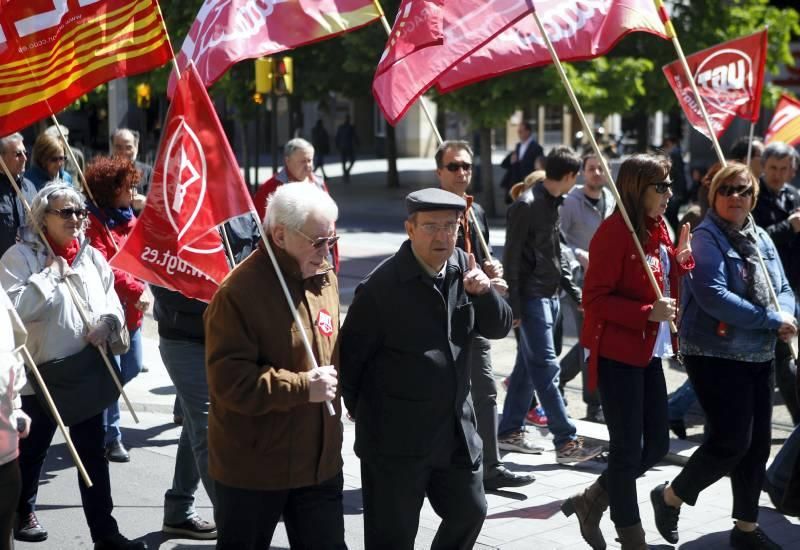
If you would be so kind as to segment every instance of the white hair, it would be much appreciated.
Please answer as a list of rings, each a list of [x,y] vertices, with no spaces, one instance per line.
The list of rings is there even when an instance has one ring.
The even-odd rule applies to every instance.
[[[38,192],[31,204],[31,215],[27,221],[27,228],[35,233],[37,227],[44,227],[44,219],[51,204],[57,200],[64,199],[75,207],[79,208],[83,208],[85,203],[85,199],[82,193],[69,184],[61,182],[54,182],[47,185]],[[86,227],[87,221],[83,219],[82,230]]]
[[[304,225],[311,214],[315,214],[327,221],[334,222],[338,219],[338,207],[330,195],[312,183],[298,182],[279,186],[275,192],[270,195],[264,220],[264,226],[270,230],[281,224],[290,229],[300,230]]]
[[[13,143],[23,143],[23,136],[17,132],[1,138],[0,139],[0,153],[6,153],[9,146]]]
[[[291,156],[295,152],[299,150],[314,152],[314,148],[312,144],[306,140],[302,138],[293,138],[287,142],[284,146],[284,157],[287,158]]]

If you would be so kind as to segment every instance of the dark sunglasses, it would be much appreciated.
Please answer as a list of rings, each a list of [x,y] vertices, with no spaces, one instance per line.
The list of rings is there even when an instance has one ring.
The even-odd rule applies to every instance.
[[[655,187],[655,191],[659,194],[665,194],[672,189],[672,181],[663,181],[659,182],[650,183],[649,185]]]
[[[444,166],[450,172],[456,172],[460,169],[462,169],[466,172],[470,172],[472,169],[472,163],[464,162],[460,163],[456,162],[451,162]]]
[[[66,156],[54,156],[49,158],[49,160],[52,162],[65,162],[66,160]]]
[[[15,158],[18,159],[22,158],[27,156],[27,152],[23,150],[24,151],[16,151],[14,154]]]
[[[718,189],[718,193],[723,196],[727,197],[731,197],[735,194],[743,198],[748,198],[754,196],[754,187],[751,185],[747,186],[720,186]]]
[[[333,247],[338,241],[341,236],[335,235],[328,237],[322,237],[315,239],[311,238],[300,230],[293,230],[302,236],[312,244],[313,248],[318,249],[322,248],[327,242],[329,248]]]
[[[74,216],[80,220],[85,219],[88,215],[88,210],[84,209],[77,208],[64,208],[60,209],[47,209],[46,212],[55,214],[59,216],[63,219],[68,220]]]

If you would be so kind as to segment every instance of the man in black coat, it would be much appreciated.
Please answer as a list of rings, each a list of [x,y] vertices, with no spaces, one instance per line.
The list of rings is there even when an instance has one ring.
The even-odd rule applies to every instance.
[[[420,509],[426,495],[442,521],[431,549],[471,549],[479,534],[487,509],[482,483],[481,446],[470,396],[469,348],[474,331],[487,338],[504,338],[511,329],[511,310],[493,288],[487,275],[476,267],[475,258],[454,246],[466,204],[463,198],[440,189],[423,189],[405,197],[409,216],[405,224],[409,238],[395,255],[383,262],[359,286],[341,331],[341,387],[347,409],[356,419],[355,451],[361,460],[366,550],[413,549],[418,526]]]
[[[466,192],[471,182],[473,153],[467,141],[444,141],[435,154],[437,168],[436,173],[441,188],[464,198],[468,205],[456,241],[456,247],[474,255],[477,263],[491,280],[498,292],[504,293],[507,288],[503,276],[502,264],[491,256],[488,221],[484,209]],[[536,479],[532,473],[518,473],[508,469],[501,460],[498,447],[497,436],[498,415],[497,410],[497,390],[491,360],[491,346],[488,340],[477,333],[472,339],[470,353],[471,394],[477,422],[477,429],[483,443],[484,489],[491,490],[507,487],[518,487],[532,483]],[[479,234],[483,236],[484,249]]]
[[[513,185],[523,181],[525,177],[535,170],[536,160],[545,155],[543,149],[533,136],[533,130],[535,126],[535,120],[523,120],[518,127],[518,133],[519,141],[512,152],[507,155],[500,165],[507,171],[500,184],[506,190],[506,204],[511,203],[508,193]]]
[[[17,233],[20,226],[24,225],[27,215],[21,199],[9,180],[5,170],[0,169],[0,255],[16,243]],[[32,182],[23,177],[27,156],[21,133],[16,133],[0,139],[0,156],[29,204],[31,203],[36,194],[36,190]]]

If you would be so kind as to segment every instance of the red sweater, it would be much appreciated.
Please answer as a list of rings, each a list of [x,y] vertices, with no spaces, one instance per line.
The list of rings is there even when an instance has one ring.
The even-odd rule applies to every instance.
[[[588,386],[591,392],[596,386],[598,358],[600,356],[638,367],[646,367],[651,360],[660,323],[648,320],[656,295],[650,283],[630,233],[620,213],[616,212],[601,224],[590,243],[589,256],[590,260],[584,283],[582,299],[585,315],[581,336],[581,344],[590,350]],[[692,257],[681,266],[675,258],[675,250],[671,243],[663,243],[667,246],[671,268],[669,274],[670,298],[674,298],[679,304],[680,277],[695,267]],[[656,278],[662,293],[665,287],[662,273],[656,272]],[[673,335],[673,348],[677,350],[677,342]],[[660,220],[659,225],[664,226],[664,222]]]
[[[145,289],[145,283],[126,272],[112,267],[115,280],[115,289],[125,313],[127,327],[131,332],[137,329],[142,325],[143,312],[135,307]],[[116,252],[126,240],[136,221],[135,217],[125,224],[117,224],[113,229],[107,230],[104,225],[94,214],[89,213],[89,225],[86,231],[86,235],[93,247],[100,251],[107,260],[114,256]],[[112,237],[117,246],[112,243]]]

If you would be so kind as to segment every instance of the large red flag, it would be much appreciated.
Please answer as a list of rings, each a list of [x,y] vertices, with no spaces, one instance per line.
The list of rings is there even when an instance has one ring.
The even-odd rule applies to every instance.
[[[182,72],[190,61],[194,62],[205,86],[211,86],[234,64],[242,60],[268,55],[335,36],[361,27],[379,18],[380,14],[373,0],[272,0],[264,1],[242,0],[205,0],[176,59]],[[172,96],[176,76],[172,74],[168,86],[168,96]]]
[[[632,32],[647,32],[667,39],[667,34],[651,0],[604,0],[584,2],[565,2],[561,0],[532,0],[535,10],[547,32],[561,62],[587,60],[603,55],[613,48],[623,37]],[[445,93],[478,81],[495,77],[508,72],[549,64],[552,60],[534,18],[531,14],[524,18],[460,62],[437,80],[436,86],[440,92]]]
[[[780,141],[792,146],[796,146],[800,144],[800,101],[783,93],[778,103],[768,129],[765,136],[765,143],[769,143],[773,141]]]
[[[255,211],[237,163],[206,90],[194,66],[190,66],[182,75],[170,106],[145,208],[131,234],[121,249],[111,260],[111,265],[152,283],[177,290],[187,296],[208,301],[229,270],[217,226],[232,218]]]
[[[726,42],[690,55],[686,59],[711,121],[715,135],[720,138],[737,115],[755,123],[759,117],[767,51],[767,29],[756,33]],[[696,97],[685,77],[685,71],[678,60],[662,68],[689,122],[700,132],[710,137]]]
[[[0,136],[7,135],[61,110],[99,85],[113,79],[150,70],[165,64],[171,57],[168,39],[155,0],[83,0],[79,2],[28,0],[0,0]]]
[[[430,88],[442,74],[530,12],[529,0],[445,0],[441,3],[418,0],[404,0],[400,7],[385,51],[373,82],[373,93],[384,115],[390,124],[396,124],[418,97]],[[417,25],[426,25],[426,32],[419,32]],[[426,11],[429,17],[435,17],[437,21],[426,21]],[[399,54],[392,51],[396,48],[400,49]],[[437,35],[439,24],[441,39]]]

